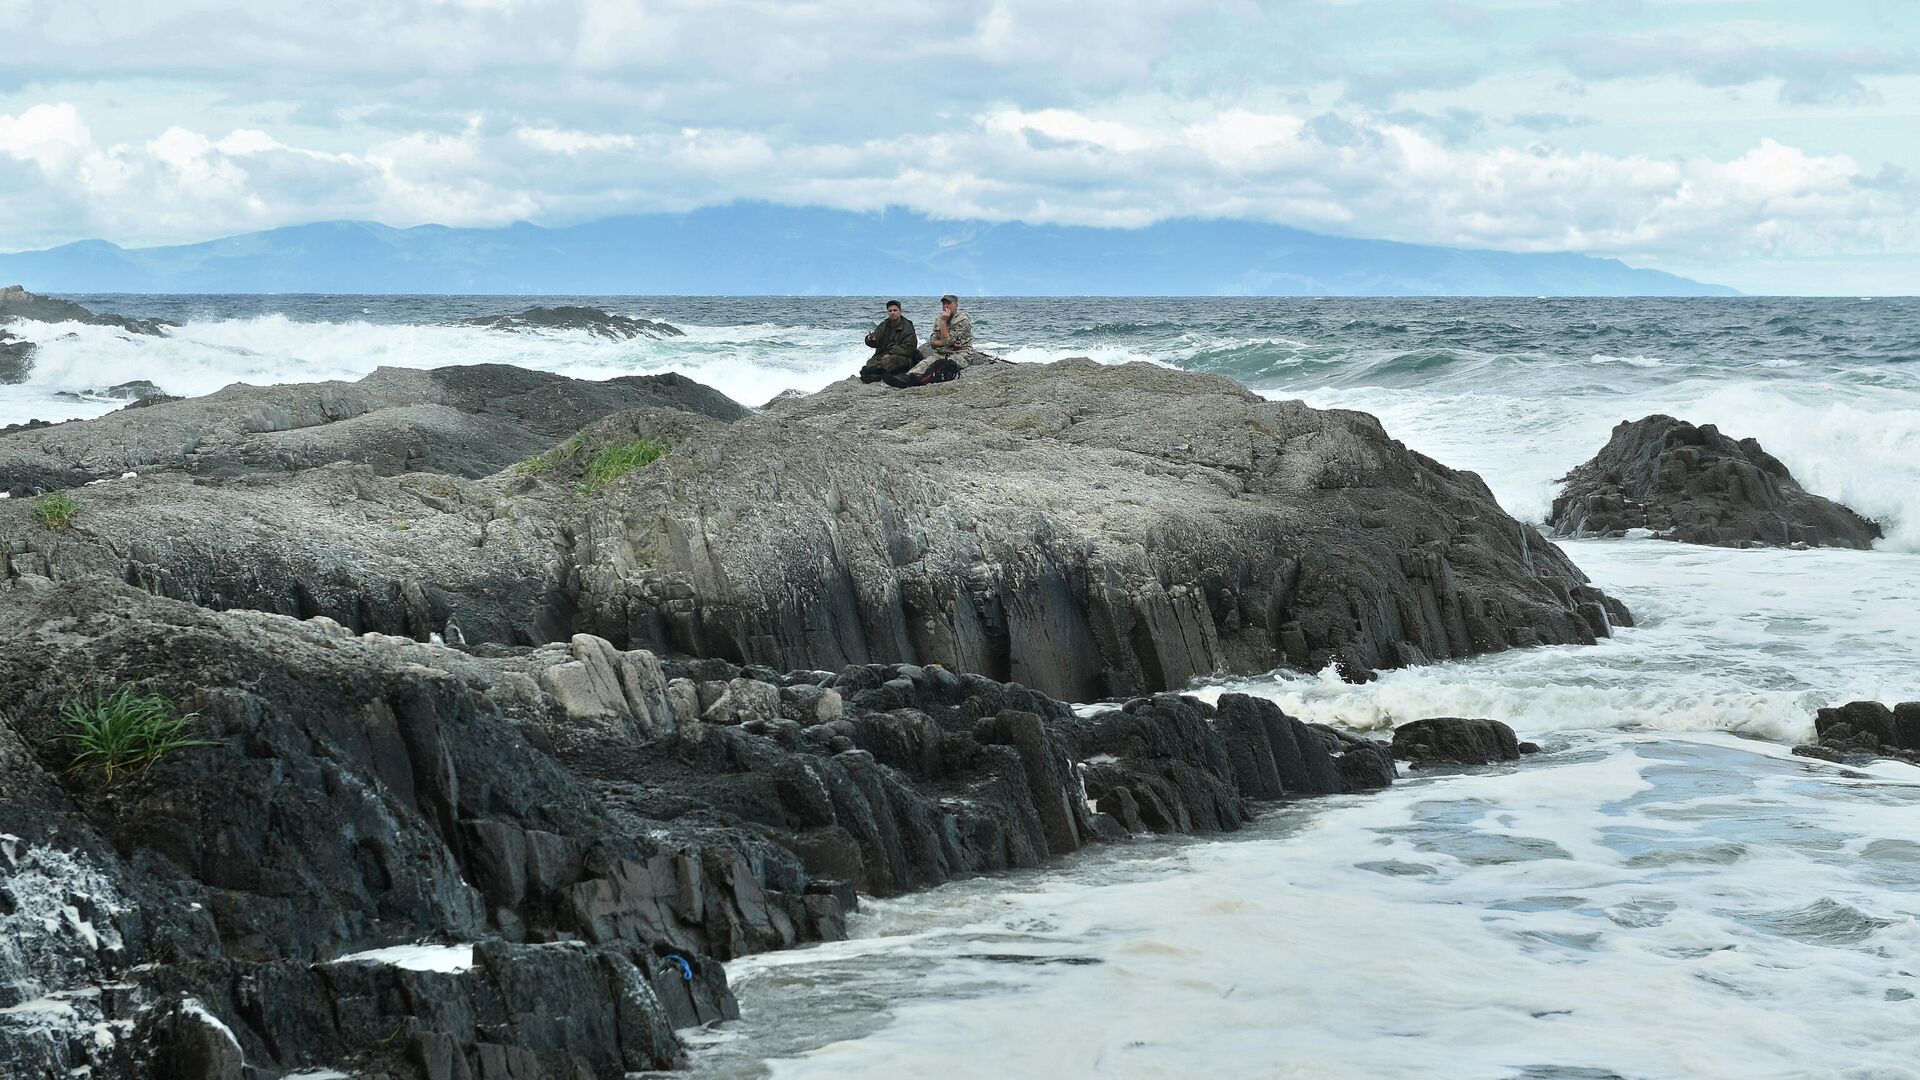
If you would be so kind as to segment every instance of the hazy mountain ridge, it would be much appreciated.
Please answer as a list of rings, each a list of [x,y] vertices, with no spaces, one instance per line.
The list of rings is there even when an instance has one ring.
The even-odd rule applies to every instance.
[[[861,213],[749,203],[677,213],[616,217],[559,229],[522,223],[487,229],[426,225],[400,229],[369,222],[326,222],[239,235],[197,244],[131,249],[96,240],[0,256],[0,278],[43,292],[272,292],[712,295],[797,294],[1207,295],[1738,295],[1731,289],[1591,256],[1483,251],[1326,236],[1278,225],[1233,221],[1173,220],[1134,230],[937,220],[904,211]]]

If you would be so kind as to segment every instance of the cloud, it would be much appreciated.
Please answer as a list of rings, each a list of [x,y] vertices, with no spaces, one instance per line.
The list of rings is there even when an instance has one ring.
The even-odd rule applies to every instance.
[[[1540,133],[1568,130],[1592,125],[1598,122],[1594,117],[1585,115],[1576,115],[1554,112],[1523,112],[1513,114],[1508,121],[1513,126]]]
[[[1899,170],[1868,172],[1848,155],[1814,154],[1768,139],[1729,159],[1611,155],[1538,146],[1474,148],[1397,117],[1353,108],[1309,115],[1280,111],[1200,110],[1150,121],[1057,108],[992,110],[954,121],[941,132],[820,143],[712,127],[607,133],[474,120],[457,133],[415,133],[344,152],[291,146],[257,129],[215,135],[172,127],[143,142],[100,145],[73,106],[51,103],[0,120],[0,151],[38,171],[38,189],[0,212],[0,226],[14,233],[34,215],[117,235],[218,234],[326,218],[368,218],[398,224],[498,225],[525,218],[560,224],[613,213],[681,209],[745,198],[869,211],[899,205],[944,217],[1118,227],[1186,216],[1258,219],[1353,235],[1532,251],[1574,250],[1645,257],[1815,253],[1849,245],[1911,243],[1920,190]]]
[[[881,10],[855,0],[389,0],[201,0],[193,5],[0,0],[12,36],[0,88],[0,248],[15,250],[99,235],[123,243],[173,242],[339,217],[488,226],[525,218],[549,224],[747,199],[859,209],[901,205],[952,218],[1137,225],[1172,216],[1249,217],[1353,235],[1531,250],[1589,250],[1658,263],[1805,252],[1914,249],[1920,140],[1905,133],[1897,106],[1915,64],[1912,35],[1871,38],[1823,15],[1777,25],[1725,22],[1735,5],[1384,0],[1172,0],[1088,8],[1078,0],[906,0]],[[1844,131],[1783,128],[1773,95],[1724,91],[1771,81],[1781,102],[1854,102],[1866,124]],[[1563,35],[1586,26],[1635,27],[1635,33]]]
[[[1720,34],[1706,37],[1602,35],[1555,39],[1541,43],[1539,53],[1561,61],[1575,76],[1596,80],[1667,76],[1683,77],[1706,87],[1741,86],[1765,80],[1780,80],[1779,100],[1796,105],[1860,103],[1874,100],[1873,91],[1861,81],[1861,76],[1920,74],[1920,53],[1868,47],[1823,50],[1780,44],[1756,43],[1739,36]]]

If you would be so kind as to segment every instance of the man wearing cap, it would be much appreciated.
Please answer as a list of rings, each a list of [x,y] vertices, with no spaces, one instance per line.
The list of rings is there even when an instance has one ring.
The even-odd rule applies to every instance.
[[[959,306],[957,295],[947,294],[941,298],[941,315],[936,319],[934,331],[925,349],[920,350],[918,355],[923,362],[929,359],[955,359],[965,366],[964,358],[960,355],[971,351],[973,336],[970,318]]]
[[[862,382],[871,383],[885,379],[890,375],[900,376],[916,365],[918,346],[917,332],[911,321],[904,317],[902,307],[898,300],[889,300],[886,305],[886,316],[865,338],[865,343],[876,350],[858,375]]]

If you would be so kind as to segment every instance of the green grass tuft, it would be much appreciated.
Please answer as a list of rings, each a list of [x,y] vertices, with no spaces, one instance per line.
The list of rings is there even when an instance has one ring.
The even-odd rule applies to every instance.
[[[661,440],[643,437],[634,441],[612,445],[600,450],[586,468],[580,487],[581,493],[590,494],[597,491],[633,470],[651,464],[671,451],[671,445]]]
[[[66,770],[72,774],[99,768],[109,783],[118,775],[140,771],[173,751],[196,746],[216,745],[212,741],[189,738],[188,729],[198,713],[179,714],[171,700],[161,695],[139,693],[133,686],[124,686],[110,693],[102,686],[67,697],[58,710],[61,729],[56,738],[74,748],[75,755]]]
[[[577,433],[560,444],[540,454],[519,463],[517,469],[521,474],[530,476],[543,474],[551,471],[580,451],[585,443],[584,433]]]
[[[80,508],[78,501],[66,492],[56,492],[40,496],[35,502],[32,512],[34,518],[49,529],[62,530],[68,528]]]

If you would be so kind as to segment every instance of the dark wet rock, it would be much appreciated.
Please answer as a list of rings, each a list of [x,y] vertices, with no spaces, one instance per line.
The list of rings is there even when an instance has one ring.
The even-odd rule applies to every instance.
[[[1920,764],[1920,701],[1901,703],[1891,707],[1876,701],[1855,701],[1835,707],[1818,709],[1815,720],[1816,742],[1794,748],[1794,754],[1838,762],[1856,764],[1879,758],[1888,758]]]
[[[54,426],[55,422],[37,419],[30,419],[20,423],[0,426],[0,435],[14,434],[18,432],[31,431]]]
[[[168,396],[160,387],[148,380],[133,380],[108,387],[104,392],[103,396],[115,399],[135,401],[147,401],[155,398]]]
[[[1635,529],[1649,529],[1655,538],[1727,547],[1772,546],[1830,546],[1867,549],[1882,535],[1880,526],[1838,503],[1804,491],[1782,463],[1751,438],[1735,441],[1711,425],[1696,426],[1669,416],[1656,415],[1616,425],[1608,443],[1597,455],[1562,478],[1562,488],[1552,507],[1548,523],[1556,534],[1566,536],[1616,536]]]
[[[791,668],[833,668],[876,661],[935,663],[1026,684],[1070,700],[1096,700],[1181,686],[1196,676],[1338,662],[1351,675],[1528,644],[1590,642],[1624,616],[1551,544],[1501,511],[1481,480],[1406,450],[1366,415],[1261,400],[1230,380],[1139,364],[1104,366],[1090,362],[987,366],[950,383],[900,393],[851,381],[687,441],[674,453],[588,505],[577,533],[582,627],[625,644]]]
[[[111,313],[96,313],[77,303],[32,293],[17,285],[0,288],[0,323],[18,319],[47,323],[77,322],[84,324],[115,327],[133,333],[152,336],[164,335],[166,328],[179,325],[168,320],[131,318]]]
[[[33,342],[21,339],[0,328],[0,385],[23,383],[27,379],[34,365],[33,356],[36,347]]]
[[[126,472],[178,471],[204,478],[290,472],[340,462],[360,463],[376,473],[434,472],[459,477],[485,476],[546,451],[586,425],[616,412],[664,408],[730,422],[748,411],[712,389],[677,374],[625,377],[595,382],[503,365],[475,365],[427,370],[382,368],[358,381],[263,387],[235,384],[205,397],[164,403],[57,427],[0,444],[0,489],[20,494],[74,486]]]
[[[609,313],[595,308],[576,306],[536,306],[519,313],[476,317],[464,320],[460,324],[510,332],[553,330],[582,330],[597,336],[614,340],[625,340],[637,337],[663,338],[685,336],[683,331],[667,323]]]
[[[581,634],[563,645],[466,651],[252,611],[217,612],[165,599],[101,575],[53,581],[15,563],[0,591],[0,701],[0,931],[0,1068],[30,1076],[90,1067],[96,1077],[318,1068],[399,1076],[617,1075],[674,1065],[683,1054],[672,1030],[735,1014],[718,960],[842,935],[856,889],[884,896],[1001,868],[1027,867],[1132,830],[1225,832],[1247,821],[1253,800],[1357,790],[1364,741],[1298,722],[1267,701],[1224,694],[1219,709],[1168,693],[1088,716],[1028,688],[931,666],[879,665],[784,673],[712,659],[666,661]],[[208,740],[117,782],[66,772],[56,708],[76,687],[130,682],[197,712],[194,734]],[[350,956],[419,941],[474,945],[471,969],[429,972]]]
[[[1412,721],[1395,729],[1392,742],[1392,756],[1419,765],[1482,765],[1519,759],[1522,750],[1513,730],[1502,722],[1481,718],[1440,717]]]

